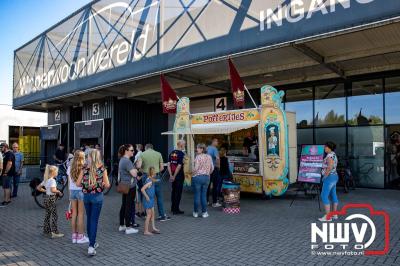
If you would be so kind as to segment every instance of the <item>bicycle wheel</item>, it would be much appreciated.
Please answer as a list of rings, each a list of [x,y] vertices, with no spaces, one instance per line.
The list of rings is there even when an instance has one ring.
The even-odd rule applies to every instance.
[[[344,192],[347,193],[349,192],[349,180],[344,180]]]
[[[33,195],[35,203],[41,208],[44,208],[44,201],[45,193],[39,191],[35,189],[33,192]]]

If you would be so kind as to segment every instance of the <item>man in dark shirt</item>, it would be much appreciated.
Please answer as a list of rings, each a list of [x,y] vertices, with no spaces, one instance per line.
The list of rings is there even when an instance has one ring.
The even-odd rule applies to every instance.
[[[62,163],[66,160],[66,155],[65,148],[63,144],[60,144],[56,151],[56,152],[54,156],[55,163],[61,164]]]
[[[3,206],[7,205],[12,202],[10,198],[11,194],[11,181],[13,177],[15,174],[15,157],[13,153],[9,148],[8,144],[4,143],[2,143],[1,145],[0,143],[1,150],[3,154],[3,170],[1,176],[3,182],[4,196],[4,200],[2,203]]]
[[[247,134],[246,138],[244,138],[243,145],[243,155],[248,157],[251,152],[251,147],[255,145],[257,145],[257,140],[255,136],[254,137],[254,133],[249,131]]]
[[[170,153],[168,157],[168,171],[170,175],[170,181],[172,182],[171,205],[171,212],[175,215],[183,214],[184,212],[180,210],[179,206],[180,204],[183,189],[184,179],[185,179],[184,174],[184,167],[183,169],[184,161],[184,157],[185,155],[183,151],[185,147],[185,141],[180,139],[177,143],[177,148]]]

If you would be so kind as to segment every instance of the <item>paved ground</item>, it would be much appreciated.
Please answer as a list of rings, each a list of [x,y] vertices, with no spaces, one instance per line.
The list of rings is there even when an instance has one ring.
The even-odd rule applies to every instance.
[[[391,249],[388,255],[379,257],[353,256],[322,256],[310,255],[310,225],[320,215],[317,202],[300,196],[290,208],[291,197],[267,200],[255,197],[242,196],[240,216],[225,215],[218,209],[210,209],[210,217],[206,219],[191,217],[192,196],[190,192],[185,192],[183,198],[183,208],[186,212],[184,216],[175,217],[170,221],[158,224],[163,234],[158,236],[146,237],[141,234],[127,236],[118,232],[118,213],[120,205],[120,195],[115,193],[106,196],[100,222],[98,236],[99,247],[97,256],[90,258],[86,257],[87,245],[71,245],[70,240],[70,227],[63,214],[67,204],[66,200],[59,203],[60,228],[68,237],[55,240],[43,238],[41,234],[43,211],[37,207],[29,193],[29,187],[24,183],[19,197],[11,205],[0,209],[0,265],[76,265],[80,264],[117,265],[290,265],[400,265],[400,191],[359,189],[348,194],[339,194],[341,203],[372,203],[376,209],[386,210],[391,216]],[[143,221],[137,220],[143,226]]]

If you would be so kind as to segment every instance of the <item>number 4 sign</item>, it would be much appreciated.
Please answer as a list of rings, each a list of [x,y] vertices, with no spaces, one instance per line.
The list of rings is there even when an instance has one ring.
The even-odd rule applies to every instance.
[[[227,97],[223,97],[219,98],[215,98],[215,111],[223,111],[227,110]]]

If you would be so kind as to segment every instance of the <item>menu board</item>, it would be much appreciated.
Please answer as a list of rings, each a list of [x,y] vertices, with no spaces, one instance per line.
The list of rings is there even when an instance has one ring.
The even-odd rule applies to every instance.
[[[253,174],[251,175],[257,174],[257,176],[260,172],[260,164],[257,162],[251,162],[253,163],[245,162],[234,162],[234,169],[233,173],[236,174]]]
[[[300,163],[298,177],[298,182],[315,183],[320,183],[322,178],[321,172],[323,164],[324,152],[324,145],[303,145],[301,152]]]

